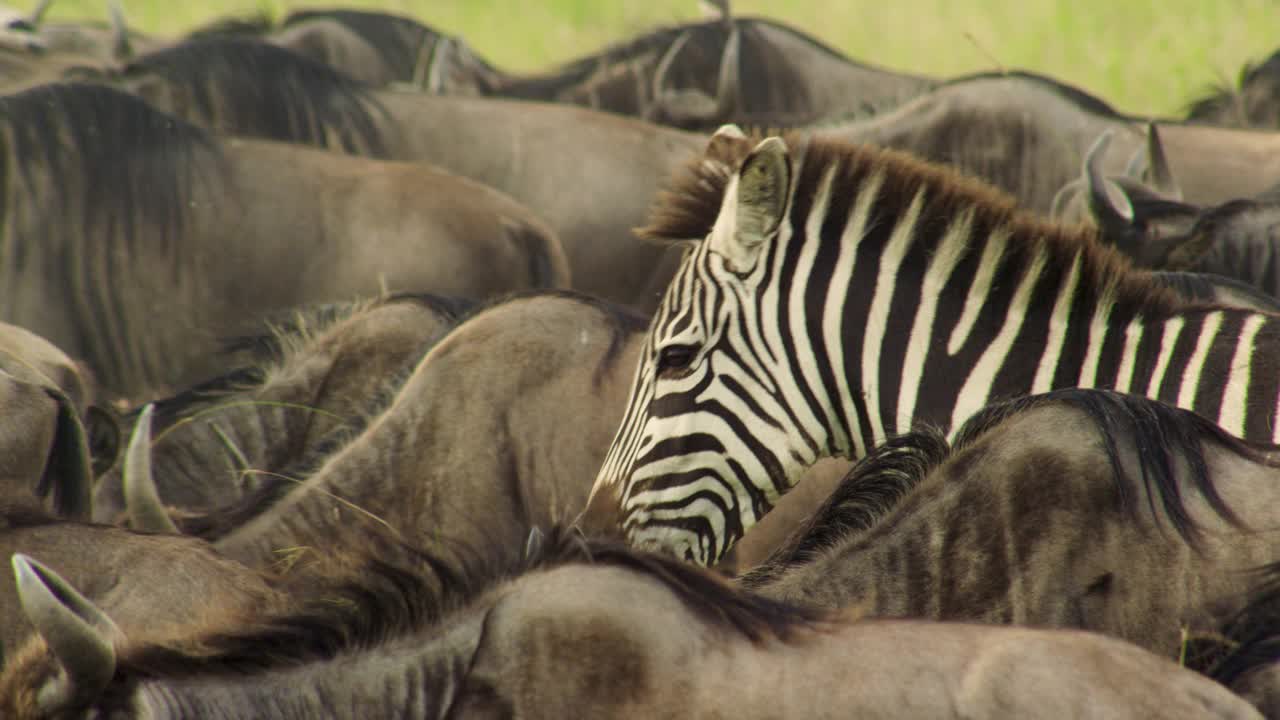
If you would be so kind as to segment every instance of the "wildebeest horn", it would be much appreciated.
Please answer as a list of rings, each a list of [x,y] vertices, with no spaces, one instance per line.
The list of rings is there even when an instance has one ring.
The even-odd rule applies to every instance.
[[[1114,242],[1120,242],[1127,239],[1132,232],[1134,214],[1132,206],[1122,189],[1104,176],[1101,167],[1101,160],[1110,144],[1112,133],[1108,130],[1101,134],[1087,153],[1083,165],[1083,174],[1087,192],[1090,210],[1102,231],[1104,238]]]
[[[88,437],[74,402],[58,388],[45,388],[45,392],[56,401],[58,408],[54,445],[43,477],[36,491],[42,497],[51,491],[54,511],[60,516],[76,520],[88,521],[92,514],[92,489],[94,477]]]
[[[425,89],[432,94],[442,94],[448,91],[445,87],[446,73],[448,69],[449,59],[453,53],[455,41],[451,37],[443,36],[436,40],[432,49],[425,74]]]
[[[112,53],[113,59],[120,62],[131,59],[134,54],[123,9],[119,0],[108,0],[108,10],[113,34]]]
[[[131,526],[135,530],[146,532],[176,534],[180,532],[167,513],[159,496],[152,473],[151,460],[151,430],[154,405],[148,404],[140,412],[126,450],[123,472],[123,487],[127,511]]]
[[[1065,216],[1068,204],[1076,195],[1085,184],[1083,177],[1074,179],[1065,184],[1055,195],[1051,203],[1049,217],[1054,220],[1060,222],[1067,222],[1069,221]]]
[[[42,713],[50,715],[90,704],[98,697],[114,675],[115,661],[114,641],[121,633],[110,618],[55,572],[28,556],[16,552],[11,559],[20,604],[26,617],[43,639],[60,665],[60,673],[45,682],[37,694],[37,704]]]
[[[685,30],[675,40],[661,58],[655,70],[652,87],[652,96],[656,102],[664,95],[663,87],[668,73],[675,59],[691,37],[691,31]]]
[[[52,4],[52,0],[42,0],[36,6],[28,15],[26,19],[32,31],[37,30],[42,22],[45,15]]]
[[[532,527],[529,532],[526,541],[524,549],[524,559],[527,561],[538,556],[541,553],[544,542],[544,536],[539,527]]]
[[[740,79],[740,29],[736,26],[732,26],[721,61],[717,84],[717,96],[714,117],[727,118],[733,111],[738,102]]]
[[[1162,194],[1172,199],[1181,201],[1183,196],[1181,190],[1173,176],[1160,138],[1156,123],[1152,122],[1148,124],[1147,141],[1146,145],[1149,161],[1150,181],[1154,188]]]

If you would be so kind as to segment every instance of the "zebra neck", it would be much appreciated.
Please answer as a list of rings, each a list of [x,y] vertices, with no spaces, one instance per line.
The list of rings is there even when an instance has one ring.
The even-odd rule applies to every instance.
[[[813,344],[826,350],[816,366],[844,369],[833,382],[806,384],[824,390],[833,454],[858,457],[887,437],[923,424],[951,429],[994,400],[1070,387],[1112,388],[1142,394],[1216,418],[1231,432],[1255,440],[1273,442],[1276,383],[1249,383],[1251,359],[1260,330],[1272,324],[1267,316],[1241,311],[1203,309],[1181,303],[1149,278],[1094,244],[1030,235],[1026,226],[990,224],[973,208],[957,213],[946,226],[922,221],[925,192],[919,192],[907,207],[887,221],[855,206],[843,231],[845,267],[819,279],[827,284],[829,298],[842,290],[845,302],[824,305],[820,322],[807,321],[809,332],[840,340]],[[1052,226],[1030,226],[1051,233]]]

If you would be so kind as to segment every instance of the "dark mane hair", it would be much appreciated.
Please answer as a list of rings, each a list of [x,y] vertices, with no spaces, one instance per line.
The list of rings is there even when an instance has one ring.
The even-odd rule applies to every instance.
[[[1276,51],[1260,64],[1246,62],[1241,69],[1236,88],[1226,84],[1217,84],[1210,87],[1204,96],[1189,103],[1186,118],[1187,122],[1250,126],[1256,119],[1252,117],[1251,96],[1257,94],[1257,98],[1274,102],[1276,84],[1280,79],[1280,51]]]
[[[274,23],[271,17],[265,10],[259,10],[237,16],[230,16],[219,18],[199,26],[187,33],[183,40],[202,40],[214,38],[224,38],[229,36],[257,38],[267,34],[274,28]]]
[[[512,563],[501,547],[458,553],[463,560],[455,565],[385,534],[367,533],[347,545],[361,548],[338,577],[303,578],[308,588],[292,608],[229,619],[223,626],[174,643],[160,643],[124,648],[119,655],[117,678],[181,677],[202,673],[243,673],[331,658],[341,652],[367,649],[407,634],[429,631],[450,613],[469,604],[500,583],[534,571],[578,564],[619,567],[656,579],[678,596],[690,610],[712,626],[738,633],[756,643],[774,637],[786,640],[795,629],[820,621],[821,614],[737,590],[716,575],[669,557],[636,551],[617,543],[589,540],[575,530],[556,527],[544,536],[535,529],[525,555]]]
[[[393,69],[405,79],[412,78],[415,68],[419,65],[424,48],[430,43],[448,35],[436,29],[411,18],[387,12],[344,9],[305,9],[291,12],[281,24],[281,28],[288,28],[311,20],[332,20],[352,31],[376,51],[386,67]],[[476,57],[485,69],[492,72],[493,68],[486,62]]]
[[[324,303],[269,315],[253,324],[268,327],[266,331],[224,339],[222,352],[226,357],[247,363],[167,397],[153,401],[153,430],[158,433],[182,419],[224,400],[229,395],[246,391],[262,385],[269,378],[268,366],[283,364],[340,323],[394,302],[414,302],[422,305],[450,322],[455,322],[470,305],[470,301],[440,297],[424,293],[398,293],[372,301],[359,301]],[[126,416],[125,421],[130,426],[136,419],[141,409],[135,409]]]
[[[769,584],[790,567],[810,562],[845,538],[871,528],[925,477],[948,457],[950,449],[945,436],[937,430],[927,429],[893,437],[874,449],[849,472],[829,498],[776,549],[765,562],[738,577],[739,585],[750,590]]]
[[[867,177],[880,172],[885,178],[875,205],[881,216],[900,217],[920,189],[927,188],[921,218],[952,218],[972,209],[975,234],[981,236],[998,228],[1008,229],[1014,239],[1005,251],[1001,272],[1026,266],[1038,251],[1048,253],[1045,273],[1066,273],[1078,253],[1082,258],[1080,291],[1098,293],[1113,287],[1117,303],[1136,315],[1165,317],[1190,305],[1173,291],[1153,281],[1149,274],[1134,267],[1130,259],[1114,248],[1102,244],[1093,228],[1057,225],[1019,208],[1013,197],[990,185],[945,166],[926,162],[907,153],[790,132],[783,137],[791,151],[793,165],[802,156],[800,171],[793,171],[797,205],[807,205],[800,194],[813,193],[826,170],[838,168],[834,181],[836,192],[852,192]],[[761,137],[718,143],[707,151],[712,155],[696,157],[678,172],[654,204],[647,225],[636,232],[647,238],[669,242],[702,241],[714,225],[728,181]]]
[[[1251,599],[1221,627],[1221,638],[1195,656],[1195,667],[1230,689],[1237,682],[1253,672],[1280,662],[1280,563],[1272,563],[1253,570],[1259,580],[1249,594]],[[1228,647],[1222,652],[1223,644]]]
[[[1115,120],[1130,120],[1129,116],[1124,115],[1102,99],[1082,89],[1049,76],[1022,70],[1011,70],[1007,71],[988,71],[975,73],[954,78],[942,83],[941,88],[976,80],[1013,77],[1029,81],[1048,89],[1087,113]]]
[[[0,154],[8,170],[1,200],[4,217],[31,205],[67,215],[64,220],[79,220],[85,230],[96,225],[121,226],[124,242],[135,243],[134,230],[147,226],[147,235],[159,234],[165,244],[172,244],[180,233],[190,187],[202,169],[220,167],[219,146],[201,129],[159,111],[127,93],[92,84],[60,83],[44,85],[0,98],[0,123],[4,137]],[[35,189],[37,171],[48,173],[63,193],[40,193]],[[84,202],[83,213],[73,213],[71,202]],[[73,179],[77,188],[85,188],[84,192],[70,192]]]
[[[369,88],[329,66],[267,43],[233,37],[216,37],[189,41],[139,57],[122,70],[123,80],[159,78],[163,88],[143,86],[149,101],[171,105],[166,110],[221,133],[278,140],[379,157],[387,155],[379,122],[385,112]]]
[[[0,98],[0,213],[8,238],[0,267],[0,285],[15,282],[7,275],[20,272],[29,255],[46,252],[42,261],[90,285],[81,292],[97,297],[112,296],[113,268],[143,256],[157,260],[151,267],[158,272],[170,272],[184,261],[184,230],[189,217],[189,201],[197,185],[221,182],[227,169],[219,145],[202,130],[162,112],[125,93],[97,85],[68,83],[44,85]],[[86,303],[74,317],[74,337],[97,338],[120,321],[106,310],[110,303]],[[103,377],[118,377],[135,371],[104,357]]]
[[[1011,417],[1046,404],[1062,404],[1085,413],[1096,426],[1111,467],[1116,490],[1123,508],[1135,513],[1135,481],[1126,471],[1120,455],[1118,437],[1128,437],[1135,447],[1141,482],[1154,517],[1164,516],[1182,538],[1195,547],[1199,538],[1199,530],[1183,503],[1184,486],[1178,479],[1176,470],[1181,461],[1187,463],[1189,487],[1202,495],[1213,510],[1230,523],[1239,525],[1240,521],[1218,492],[1209,474],[1204,449],[1205,441],[1217,444],[1254,462],[1277,466],[1263,451],[1263,446],[1253,445],[1231,435],[1214,423],[1194,413],[1143,397],[1104,390],[1072,388],[992,404],[975,414],[956,432],[953,445],[956,451],[962,450]],[[1164,512],[1157,511],[1157,501]]]

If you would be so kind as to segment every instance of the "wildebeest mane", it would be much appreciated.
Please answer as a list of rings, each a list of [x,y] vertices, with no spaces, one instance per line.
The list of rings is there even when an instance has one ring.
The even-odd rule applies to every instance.
[[[131,247],[143,236],[158,236],[170,252],[181,231],[193,179],[205,168],[221,167],[218,147],[203,130],[156,110],[128,94],[92,84],[60,83],[44,85],[0,98],[0,119],[4,136],[3,158],[8,170],[0,200],[6,219],[30,206],[81,220],[79,231],[88,236],[91,228],[104,226],[118,228],[123,241]],[[42,193],[37,173],[46,173],[62,193]],[[85,248],[66,247],[68,264]],[[82,212],[74,212],[72,203],[83,203]],[[57,240],[47,235],[40,240],[49,245]]]
[[[432,27],[410,18],[387,12],[344,9],[304,9],[291,12],[280,25],[283,29],[311,20],[329,19],[339,23],[367,42],[379,55],[386,66],[407,77],[412,75],[421,62],[424,51],[431,42],[443,38],[445,34]],[[477,57],[486,70],[493,71],[492,67]]]
[[[109,335],[119,322],[109,303],[119,298],[114,283],[137,258],[156,258],[147,271],[177,277],[185,259],[181,240],[188,217],[188,201],[198,183],[217,183],[227,170],[218,145],[201,129],[158,111],[133,96],[98,85],[69,83],[44,85],[0,98],[0,161],[4,166],[0,180],[0,214],[10,241],[0,245],[0,277],[23,274],[28,263],[37,262],[59,269],[80,311],[72,314],[75,336],[91,341]],[[104,357],[102,373],[113,377],[130,372],[123,360]]]
[[[1221,496],[1209,474],[1203,447],[1206,439],[1257,463],[1276,465],[1262,451],[1261,446],[1252,445],[1231,435],[1212,422],[1192,412],[1142,397],[1103,390],[1070,388],[1032,396],[1026,396],[990,405],[976,413],[956,432],[953,445],[956,450],[963,449],[1009,418],[1042,405],[1053,403],[1063,404],[1084,412],[1096,427],[1109,462],[1121,507],[1134,514],[1134,482],[1123,465],[1117,437],[1127,437],[1133,443],[1142,485],[1145,489],[1151,512],[1156,519],[1163,515],[1182,538],[1195,548],[1199,538],[1199,529],[1188,513],[1183,500],[1184,487],[1175,473],[1180,461],[1186,463],[1188,487],[1202,495],[1213,510],[1230,523],[1241,525],[1241,521]]]
[[[1254,570],[1261,580],[1249,592],[1249,601],[1224,624],[1217,642],[1211,642],[1209,652],[1198,653],[1194,667],[1227,687],[1232,687],[1236,682],[1252,672],[1280,662],[1280,563],[1272,563]],[[1207,662],[1203,655],[1209,655],[1212,659]],[[1224,644],[1227,648],[1224,653],[1221,649]],[[1213,649],[1219,651],[1216,655],[1212,654]]]
[[[827,171],[835,167],[832,194],[853,194],[869,176],[880,173],[884,178],[873,212],[882,217],[902,217],[918,192],[925,193],[920,224],[948,221],[972,210],[974,236],[981,238],[1001,227],[1013,235],[997,275],[1021,271],[1039,251],[1046,253],[1045,274],[1065,274],[1079,254],[1081,259],[1079,292],[1094,295],[1113,294],[1117,304],[1136,315],[1163,318],[1189,307],[1189,303],[1133,265],[1130,259],[1116,249],[1102,244],[1095,229],[1053,224],[1019,207],[1013,197],[997,188],[944,165],[925,162],[908,153],[788,132],[784,137],[795,163],[802,156],[800,168],[792,173],[795,197],[791,212],[797,207],[807,208]],[[636,231],[643,237],[666,242],[700,241],[709,234],[718,216],[727,182],[761,137],[720,144],[712,150],[716,157],[697,156],[675,173],[666,190],[659,193],[646,225]],[[808,218],[792,218],[792,225],[799,225]]]
[[[122,70],[123,79],[157,78],[163,83],[170,112],[220,133],[279,140],[377,157],[387,156],[378,117],[385,112],[375,99],[370,88],[330,66],[276,46],[254,40],[231,37],[216,37],[186,42],[139,57]],[[150,99],[156,103],[165,95]]]
[[[1126,120],[1130,119],[1103,100],[1077,87],[1049,76],[1022,70],[1009,70],[1007,71],[987,71],[956,77],[945,82],[939,87],[945,87],[983,79],[1012,77],[1027,80],[1045,87],[1078,107],[1085,112],[1115,120]]]
[[[187,33],[183,40],[202,40],[214,38],[222,38],[230,36],[251,38],[264,36],[274,29],[274,22],[269,14],[262,9],[242,15],[219,18],[199,26]]]
[[[578,564],[618,567],[655,579],[677,595],[691,611],[713,627],[735,632],[756,643],[769,638],[789,639],[795,630],[817,624],[825,615],[737,590],[716,575],[667,556],[636,551],[620,543],[587,539],[576,530],[554,527],[524,556],[515,559],[501,547],[458,553],[456,565],[384,533],[366,532],[344,544],[353,548],[352,557],[333,563],[343,568],[339,574],[328,574],[332,565],[320,564],[326,575],[307,574],[294,581],[302,586],[288,593],[297,598],[292,607],[229,617],[221,625],[179,640],[122,648],[118,655],[117,679],[128,683],[143,678],[178,678],[198,674],[238,674],[332,658],[340,653],[367,649],[412,633],[432,632],[448,622],[448,614],[469,604],[500,583],[531,572]]]
[[[234,501],[204,513],[175,517],[175,522],[183,534],[190,535],[214,542],[243,526],[254,518],[271,510],[273,506],[293,491],[306,492],[301,486],[303,481],[318,472],[327,460],[360,436],[369,426],[371,422],[390,406],[416,366],[411,365],[377,383],[376,390],[360,411],[346,418],[300,456],[285,467],[264,474],[262,480]]]
[[[739,586],[750,589],[769,584],[789,568],[813,561],[824,551],[839,544],[841,540],[871,528],[926,476],[946,459],[950,449],[945,436],[937,430],[928,428],[890,438],[874,449],[849,472],[836,489],[764,562],[738,578]]]
[[[1274,102],[1275,79],[1280,77],[1280,51],[1276,51],[1260,64],[1246,62],[1241,70],[1236,88],[1224,83],[1211,86],[1205,96],[1188,103],[1186,121],[1201,123],[1250,123],[1255,119],[1250,116],[1252,95],[1257,94],[1257,100]],[[1274,83],[1268,85],[1262,81],[1272,78]]]

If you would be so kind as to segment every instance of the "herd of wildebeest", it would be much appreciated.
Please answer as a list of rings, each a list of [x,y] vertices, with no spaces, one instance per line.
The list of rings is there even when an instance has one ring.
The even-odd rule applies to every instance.
[[[1185,119],[1132,118],[1084,91],[1027,71],[935,78],[867,66],[776,20],[734,16],[724,1],[706,19],[647,32],[541,74],[503,72],[458,38],[394,13],[300,10],[280,20],[236,17],[172,38],[134,32],[115,4],[99,23],[44,20],[48,3],[0,19],[0,556],[11,560],[13,581],[0,583],[0,718],[625,717],[1280,717],[1280,464],[1271,446],[1242,441],[1197,415],[1133,395],[1081,389],[993,404],[948,434],[922,427],[849,458],[821,459],[714,570],[627,543],[623,533],[579,521],[648,349],[645,328],[688,249],[636,235],[674,176],[715,149],[722,125],[894,149],[984,180],[1047,221],[1087,226],[1082,241],[1111,246],[1189,303],[1280,312],[1280,54],[1194,105]]]

